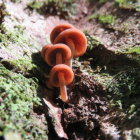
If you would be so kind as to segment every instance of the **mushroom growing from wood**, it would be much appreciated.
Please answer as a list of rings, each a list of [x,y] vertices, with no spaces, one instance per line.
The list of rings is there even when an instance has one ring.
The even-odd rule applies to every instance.
[[[79,57],[80,56],[84,54],[87,48],[87,40],[84,34],[79,30],[73,27],[70,28],[70,27],[66,29],[61,32],[57,33],[56,29],[54,27],[54,29],[51,34],[51,38],[54,38],[51,40],[53,44],[62,43],[67,44],[71,50],[72,54],[72,57],[69,61],[68,61],[65,63],[71,67],[72,67],[72,58],[73,58]],[[62,26],[58,26],[57,29],[57,31],[59,27],[60,27]],[[55,38],[54,36],[55,33]]]

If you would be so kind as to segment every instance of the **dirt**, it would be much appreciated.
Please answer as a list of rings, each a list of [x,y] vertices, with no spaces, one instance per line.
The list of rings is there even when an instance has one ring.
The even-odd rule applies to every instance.
[[[99,123],[101,116],[103,116],[108,113],[107,109],[108,110],[104,96],[105,94],[101,87],[94,78],[82,73],[78,70],[76,70],[75,73],[75,80],[73,84],[72,86],[71,84],[71,91],[69,91],[69,96],[70,104],[67,104],[70,106],[66,109],[64,109],[64,122],[67,134],[68,134],[70,140],[71,139],[75,139],[73,140],[80,139],[96,139],[100,137],[98,131],[99,133],[100,128]]]
[[[102,85],[101,85],[95,80],[93,76],[90,76],[85,73],[81,72],[78,68],[74,69],[75,75],[75,79],[73,83],[69,86],[68,87],[68,91],[69,103],[63,103],[58,97],[60,92],[55,89],[50,91],[50,90],[44,91],[48,93],[48,95],[44,96],[45,106],[46,113],[47,117],[49,113],[48,121],[52,123],[51,124],[50,138],[54,139],[54,135],[52,135],[52,132],[56,133],[55,134],[55,139],[59,139],[63,138],[64,139],[77,140],[104,139],[119,139],[120,137],[119,131],[115,125],[111,122],[109,120],[109,112],[108,104],[105,91],[103,89]],[[114,119],[113,115],[111,115]],[[55,98],[54,96],[55,93]]]
[[[103,89],[102,85],[97,82],[97,80],[95,80],[93,76],[90,76],[86,73],[84,73],[77,68],[74,69],[75,75],[75,79],[73,83],[69,86],[68,87],[68,92],[69,102],[68,104],[64,103],[58,98],[59,96],[59,91],[56,89],[50,90],[46,90],[43,92],[44,99],[45,104],[44,105],[46,111],[46,115],[50,124],[50,129],[49,133],[50,139],[62,139],[79,140],[104,139],[110,139],[117,140],[121,138],[121,133],[119,129],[118,128],[119,118],[123,118],[123,114],[116,110],[110,110],[108,105],[108,101],[106,96],[107,94]],[[48,95],[44,95],[46,93]]]

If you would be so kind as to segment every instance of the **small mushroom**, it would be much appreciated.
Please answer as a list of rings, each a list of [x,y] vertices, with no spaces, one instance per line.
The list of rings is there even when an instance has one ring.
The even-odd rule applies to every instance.
[[[64,102],[68,102],[68,98],[67,93],[66,85],[68,85],[73,81],[74,75],[74,74],[71,68],[68,66],[64,64],[59,64],[55,66],[54,66],[51,71],[50,74],[50,81],[52,85],[56,87],[60,87],[60,99],[64,101]]]
[[[53,43],[55,39],[61,32],[70,28],[74,28],[74,26],[70,24],[66,23],[68,24],[61,24],[56,26],[52,31],[50,35],[50,39],[52,43]]]
[[[58,35],[53,42],[54,44],[61,43],[67,44],[71,50],[72,54],[72,58],[75,58],[80,56],[84,54],[87,48],[87,40],[84,34],[85,33],[83,33],[79,30],[74,28],[70,28],[70,29],[65,30]],[[71,59],[66,62],[71,68],[72,66],[72,59]]]
[[[62,64],[69,60],[70,58],[71,60],[71,51],[69,47],[67,45],[63,44],[58,44],[54,45],[48,49],[45,53],[44,60],[51,66],[53,66],[57,64]]]
[[[49,45],[46,45],[42,48],[41,53],[42,58],[44,59],[46,52],[48,49],[49,48],[53,46],[52,44],[47,44]]]
[[[66,65],[61,65],[71,58],[71,51],[69,47],[67,45],[63,44],[56,44],[49,48],[48,49],[45,53],[45,54],[44,58],[47,63],[51,66],[54,66],[52,69],[50,73],[50,85],[57,87],[60,87],[60,99],[61,99],[65,102],[67,102],[68,101],[66,85],[72,82],[74,75],[72,70]],[[57,84],[54,82],[57,81]],[[55,66],[53,65],[57,65]]]
[[[43,48],[41,54],[44,59],[50,66],[54,66],[51,71],[50,74],[50,78],[49,80],[52,85],[56,87],[60,87],[60,100],[61,98],[64,102],[68,102],[68,98],[67,94],[66,85],[70,84],[73,80],[74,76],[74,74],[71,68],[72,68],[72,59],[80,56],[84,54],[87,48],[87,40],[84,34],[79,30],[74,28],[74,26],[69,24],[62,24],[57,26],[56,26],[51,33],[50,38],[51,42],[56,45],[48,45],[44,47]]]

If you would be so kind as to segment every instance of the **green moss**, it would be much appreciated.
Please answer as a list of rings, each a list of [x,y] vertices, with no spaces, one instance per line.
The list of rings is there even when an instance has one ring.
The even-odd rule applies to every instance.
[[[138,119],[136,120],[140,122],[140,119],[137,118],[139,115],[140,111],[140,93],[139,95],[140,87],[140,68],[128,68],[128,70],[126,70],[117,74],[109,83],[107,87],[108,90],[110,94],[109,97],[110,100],[112,105],[116,107],[118,107],[126,114],[127,118],[128,119],[135,120],[136,118]]]
[[[98,18],[99,22],[103,24],[107,24],[114,25],[115,21],[115,17],[111,15],[106,15],[102,14],[98,16]]]
[[[40,47],[36,40],[34,39],[32,35],[28,34],[28,31],[26,31],[25,27],[20,25],[18,21],[8,13],[7,7],[4,5],[4,1],[2,5],[0,5],[0,17],[1,15],[0,22],[0,45],[3,50],[4,47],[5,51],[7,48],[8,52],[11,52],[11,55],[16,55],[14,56],[22,55],[17,53],[23,52],[22,53],[22,54],[25,53],[28,55],[30,55],[30,52],[34,50],[39,48]],[[14,50],[15,50],[16,54],[14,54]],[[13,49],[14,47],[15,49]]]
[[[105,14],[100,13],[102,14],[96,13],[95,13],[93,14],[89,16],[88,15],[88,20],[91,20],[96,19],[102,24],[110,25],[114,25],[116,21],[116,17],[112,15],[107,14],[109,15]]]
[[[21,2],[21,0],[11,0],[11,1],[16,3]]]
[[[12,64],[15,70],[16,68],[16,71],[20,71],[24,73],[24,72],[28,72],[38,67],[34,64],[33,64],[32,60],[28,58],[29,59],[25,58],[22,58],[24,59],[19,59],[15,60],[17,59],[12,60],[8,60],[6,61],[10,63],[11,66]]]
[[[27,5],[30,7],[30,8],[38,10],[39,9],[43,6],[44,2],[38,1],[36,0],[31,2]]]
[[[115,0],[115,2],[121,5],[124,4],[132,4],[137,2],[137,0]]]
[[[92,15],[88,16],[88,20],[92,20],[97,18],[98,16],[98,14],[97,13],[93,13],[95,14],[90,14]]]
[[[114,76],[110,81],[107,87],[107,91],[109,94],[110,107],[113,109],[118,110],[119,108],[120,112],[123,112],[123,116],[124,116],[119,126],[121,128],[122,134],[124,130],[124,132],[130,130],[128,131],[130,132],[125,134],[127,139],[134,140],[139,140],[140,138],[139,123],[140,125],[140,93],[139,95],[140,87],[140,68],[134,68],[128,67],[127,70],[122,71],[115,75]]]
[[[0,98],[0,125],[0,135],[3,135],[10,132],[16,132],[20,134],[24,139],[28,139],[32,140],[37,139],[44,140],[47,135],[46,130],[37,125],[36,121],[33,120],[32,109],[33,111],[33,106],[36,106],[41,105],[40,100],[37,96],[38,86],[38,82],[36,78],[32,78],[28,79],[23,76],[20,74],[18,74],[11,72],[4,67],[0,63]]]
[[[127,23],[123,23],[118,26],[114,26],[113,29],[115,30],[126,34],[130,32],[130,27],[128,26],[131,26]]]
[[[67,17],[71,16],[71,15],[75,14],[76,10],[75,12],[75,6],[74,1],[76,0],[62,0],[64,1],[56,0],[44,0],[42,1],[38,0],[34,0],[28,4],[28,6],[29,8],[37,10],[39,13],[43,14],[50,13],[48,14],[58,15],[64,18]]]
[[[99,3],[105,3],[109,0],[99,0]]]
[[[95,47],[97,47],[101,45],[103,45],[99,39],[100,38],[98,38],[94,36],[89,35],[86,31],[85,34],[88,41],[87,53],[88,52],[92,52],[93,51]]]
[[[47,138],[47,122],[41,122],[46,128],[43,127],[37,122],[41,120],[39,120],[37,115],[35,116],[33,112],[33,107],[41,105],[39,97],[37,95],[39,87],[39,83],[37,79],[36,78],[32,76],[34,78],[25,78],[23,75],[12,72],[8,70],[1,64],[0,65],[0,136],[2,135],[6,135],[9,133],[16,133],[20,134],[23,139],[33,140],[35,139],[42,140],[46,140]],[[14,67],[14,68],[13,72],[16,68],[16,72],[18,72],[23,74],[26,72],[32,71],[34,69],[38,69],[36,65],[32,63],[31,57],[34,52],[36,51],[38,46],[34,40],[31,36],[29,36],[24,27],[20,26],[18,22],[14,18],[9,15],[7,15],[5,19],[5,15],[2,20],[2,24],[0,26],[0,45],[2,49],[6,54],[6,56],[12,56],[12,59],[10,59],[6,60],[4,54],[3,56],[3,60],[1,61],[5,61],[7,62]],[[6,9],[4,9],[4,12],[6,12]],[[1,14],[1,10],[0,8],[0,12]]]
[[[133,3],[137,1],[135,0],[115,0],[116,2],[120,4],[127,3]]]
[[[27,58],[31,58],[32,53],[36,52],[36,50],[39,50],[40,44],[37,43],[37,42],[32,36],[28,35],[28,34],[24,28],[18,24],[16,22],[12,21],[13,26],[9,26],[10,23],[4,22],[0,25],[0,31],[1,29],[0,36],[0,45],[3,50],[6,54],[12,58],[17,59]]]
[[[129,48],[126,52],[127,53],[133,53],[140,54],[140,46],[138,47]]]
[[[140,64],[140,47],[139,46],[136,46],[132,47],[128,47],[127,49],[123,50],[122,54],[123,53],[124,54],[132,60],[136,61],[138,64],[139,66]]]
[[[28,44],[30,46],[32,45],[28,43],[30,42],[29,41],[27,36],[26,35],[24,31],[24,28],[23,27],[19,25],[15,25],[14,27],[10,29],[9,27],[5,27],[7,26],[3,24],[0,26],[1,33],[0,34],[0,44],[4,45],[2,46],[7,46],[12,43],[15,44],[21,45],[22,44]]]
[[[119,5],[120,8],[129,9],[135,9],[139,11],[139,6],[140,8],[139,1],[137,0],[115,0],[115,3]]]

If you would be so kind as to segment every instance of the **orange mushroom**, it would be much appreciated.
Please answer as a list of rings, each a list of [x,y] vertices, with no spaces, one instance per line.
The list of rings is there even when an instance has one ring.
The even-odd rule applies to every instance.
[[[48,49],[45,53],[44,60],[51,66],[53,66],[57,64],[62,64],[69,60],[70,58],[71,60],[71,51],[69,47],[67,45],[63,44],[58,44],[54,45]]]
[[[51,42],[56,45],[48,45],[43,47],[41,54],[44,59],[50,66],[54,66],[51,71],[50,74],[50,78],[49,80],[52,85],[56,87],[60,87],[60,100],[61,98],[64,102],[68,102],[68,98],[67,94],[66,85],[70,84],[73,80],[74,76],[74,74],[71,68],[72,66],[72,58],[75,58],[80,56],[84,54],[87,48],[87,40],[84,34],[79,30],[74,28],[74,26],[69,24],[62,24],[57,26],[56,26],[51,33],[50,38]]]
[[[54,66],[51,71],[50,74],[50,81],[52,85],[56,87],[60,87],[60,99],[64,101],[64,102],[68,102],[68,98],[67,93],[66,85],[70,84],[73,80],[74,76],[74,74],[71,68],[68,66],[64,64],[59,64],[55,66]]]
[[[61,64],[66,62],[65,61],[69,60],[71,57],[71,51],[69,47],[67,45],[63,44],[57,44],[55,45],[54,45],[49,48],[48,49],[45,53],[45,54],[44,58],[47,63],[51,66],[54,66],[52,69],[50,73],[50,85],[57,87],[60,87],[60,98],[65,102],[67,102],[68,101],[66,85],[72,82],[74,75],[72,70],[66,65]],[[55,66],[53,65],[57,65]],[[57,85],[56,83],[57,81]]]
[[[72,53],[72,58],[75,58],[80,56],[84,54],[87,48],[87,40],[84,34],[85,33],[83,33],[79,30],[74,28],[70,28],[70,29],[65,30],[58,35],[53,42],[54,44],[61,43],[67,44],[70,48]],[[67,64],[71,66],[72,68],[72,59],[68,61],[67,60]]]
[[[74,28],[74,26],[73,25],[66,23],[68,24],[61,24],[56,26],[52,31],[50,37],[51,42],[53,43],[55,39],[61,32],[70,28]]]
[[[48,49],[49,48],[53,46],[52,44],[47,44],[49,45],[46,45],[42,48],[41,53],[42,58],[44,59],[46,52]]]

